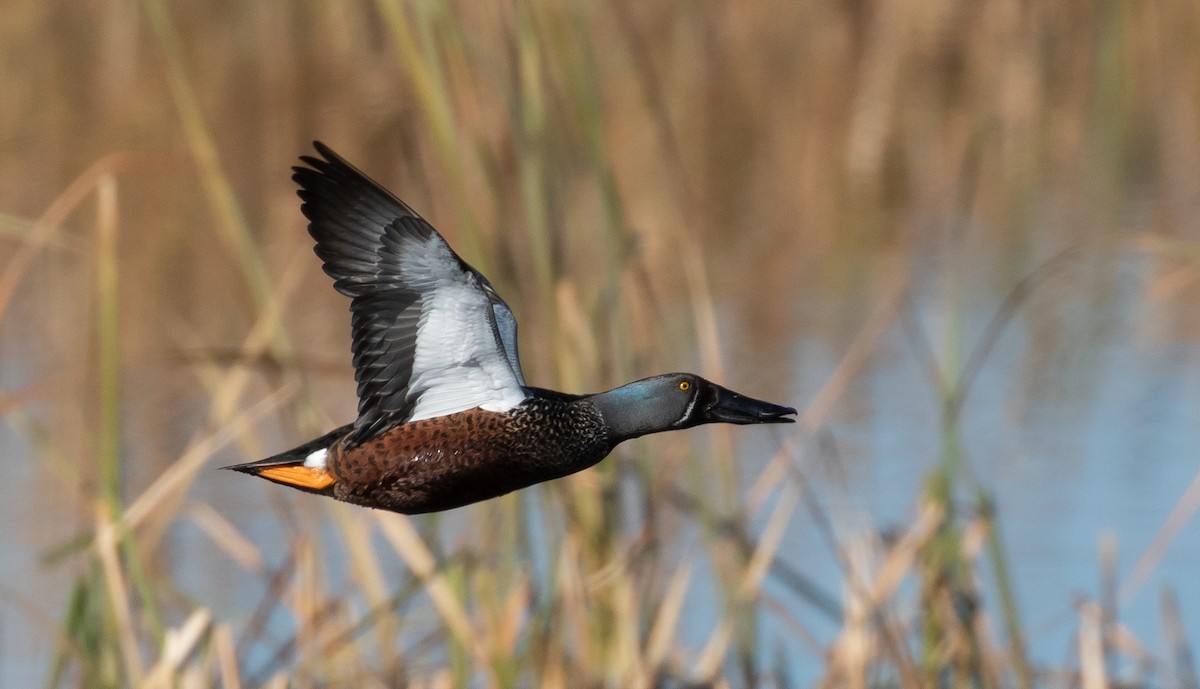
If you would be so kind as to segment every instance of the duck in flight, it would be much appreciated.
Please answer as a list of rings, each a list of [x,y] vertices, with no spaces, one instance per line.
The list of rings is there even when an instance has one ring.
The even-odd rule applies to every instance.
[[[579,396],[526,385],[517,353],[517,324],[511,311],[486,278],[460,258],[437,231],[414,210],[320,142],[313,143],[321,158],[304,156],[293,174],[317,254],[337,291],[351,298],[352,351],[359,403],[357,420],[293,449],[268,458],[227,468],[354,504],[410,514],[451,509],[581,471],[598,463],[623,441],[651,433],[688,428],[707,423],[755,424],[792,422],[796,409],[745,397],[688,372],[648,377],[602,393]]]

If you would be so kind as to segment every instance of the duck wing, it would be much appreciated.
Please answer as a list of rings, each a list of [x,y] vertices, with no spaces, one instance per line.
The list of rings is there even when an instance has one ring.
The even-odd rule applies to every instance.
[[[510,309],[484,276],[463,261],[429,223],[395,196],[318,141],[313,143],[321,158],[305,156],[300,159],[307,166],[293,168],[309,231],[316,243],[315,251],[338,291],[351,298],[353,360],[359,400],[358,417],[350,442],[357,444],[398,423],[446,415],[478,407],[494,411],[509,410],[528,397],[517,353],[516,321]]]

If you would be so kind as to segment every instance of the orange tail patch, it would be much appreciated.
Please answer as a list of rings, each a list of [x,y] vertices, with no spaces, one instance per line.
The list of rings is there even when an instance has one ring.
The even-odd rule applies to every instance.
[[[297,465],[299,466],[285,466],[269,467],[259,471],[258,475],[269,480],[307,490],[322,491],[333,485],[336,480],[332,474],[325,470]]]

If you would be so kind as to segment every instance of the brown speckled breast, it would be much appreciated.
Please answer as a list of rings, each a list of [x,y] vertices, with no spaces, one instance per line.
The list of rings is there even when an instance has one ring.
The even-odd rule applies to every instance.
[[[613,449],[598,411],[587,401],[535,398],[527,400],[511,412],[499,413],[479,409],[397,425],[371,440],[345,451],[340,442],[330,449],[329,468],[337,479],[332,489],[335,497],[346,502],[411,514],[443,510],[498,496],[537,483],[571,474],[598,463]]]

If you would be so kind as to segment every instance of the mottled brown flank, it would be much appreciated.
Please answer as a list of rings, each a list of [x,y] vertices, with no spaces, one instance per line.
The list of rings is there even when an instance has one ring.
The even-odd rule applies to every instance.
[[[368,442],[343,452],[340,441],[331,448],[328,468],[338,478],[332,489],[335,498],[351,503],[409,514],[444,510],[502,495],[515,490],[573,473],[598,463],[613,449],[599,413],[587,401],[531,398],[510,413],[498,413],[478,409],[399,425]]]

